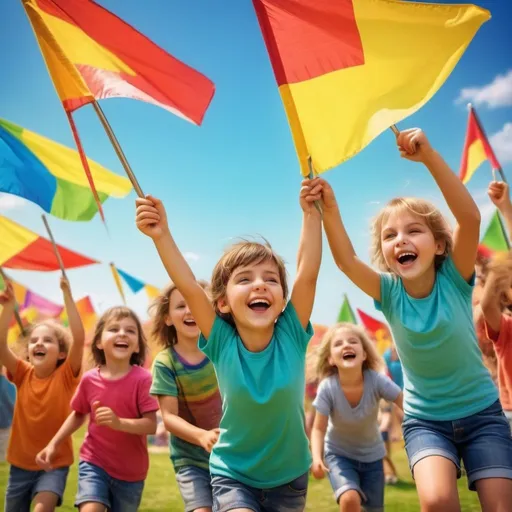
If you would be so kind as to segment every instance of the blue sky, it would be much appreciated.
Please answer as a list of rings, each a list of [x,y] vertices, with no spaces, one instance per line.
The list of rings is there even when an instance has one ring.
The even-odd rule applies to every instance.
[[[123,18],[169,52],[208,76],[216,85],[216,93],[202,126],[196,127],[155,106],[127,99],[110,99],[101,103],[145,192],[159,196],[165,203],[173,235],[198,277],[208,278],[224,247],[237,237],[263,235],[287,261],[290,276],[293,280],[301,217],[298,196],[300,175],[290,132],[252,5],[249,0],[199,1],[194,2],[161,0],[142,3],[137,0],[103,0],[99,3]],[[467,118],[466,102],[472,100],[501,160],[506,175],[512,180],[512,63],[510,55],[512,7],[508,1],[482,1],[478,4],[489,9],[493,18],[482,27],[445,85],[423,109],[398,125],[402,128],[418,126],[425,130],[433,145],[440,151],[454,170],[458,171]],[[0,70],[0,117],[73,147],[70,131],[20,1],[0,3]],[[399,158],[391,131],[383,134],[358,156],[324,175],[335,188],[347,228],[359,255],[368,258],[370,221],[387,200],[400,195],[420,195],[447,209],[427,170]],[[106,232],[98,216],[90,223],[72,223],[48,217],[58,243],[108,263],[113,260],[118,267],[151,284],[162,287],[168,280],[151,241],[138,232],[134,223],[134,192],[124,200],[109,200],[104,206],[111,236]],[[379,318],[371,302],[336,269],[326,242],[312,321],[327,324],[335,321],[345,292],[353,305]],[[99,311],[120,301],[107,264],[68,272],[76,299],[89,293]],[[122,175],[122,169],[91,107],[85,107],[75,116],[88,156]],[[40,234],[44,234],[40,208],[9,195],[0,194],[0,212]],[[49,298],[61,301],[57,273],[11,272],[12,277]],[[493,211],[485,191],[492,174],[486,163],[468,185],[483,212],[483,229]],[[144,316],[148,302],[144,293],[134,295],[127,291],[128,304]]]

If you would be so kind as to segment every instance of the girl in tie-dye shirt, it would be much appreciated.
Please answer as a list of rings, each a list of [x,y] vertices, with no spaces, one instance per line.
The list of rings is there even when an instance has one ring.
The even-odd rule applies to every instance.
[[[181,293],[171,283],[152,305],[150,311],[152,315],[152,336],[164,349],[156,356],[153,367],[153,381],[151,393],[157,397],[166,429],[171,433],[170,440],[171,457],[180,491],[185,504],[185,512],[212,512],[212,494],[209,469],[209,454],[218,437],[221,414],[221,400],[215,373],[212,363],[198,348],[199,330]],[[207,283],[200,283],[206,289]]]

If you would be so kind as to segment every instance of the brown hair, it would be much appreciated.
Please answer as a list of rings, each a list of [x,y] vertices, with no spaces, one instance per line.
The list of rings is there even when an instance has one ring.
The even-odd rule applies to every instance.
[[[431,202],[418,198],[410,198],[400,197],[392,200],[382,209],[374,220],[372,228],[372,261],[381,271],[390,271],[385,261],[382,249],[381,233],[384,224],[392,212],[401,211],[407,211],[424,219],[425,223],[432,233],[435,240],[444,242],[445,246],[443,254],[435,256],[434,262],[436,270],[440,268],[447,256],[451,254],[453,247],[453,243],[452,232],[450,227],[440,211]]]
[[[169,306],[171,295],[177,288],[174,283],[170,283],[151,304],[148,311],[152,319],[151,329],[150,333],[151,339],[156,341],[157,343],[165,348],[169,348],[177,343],[177,332],[174,325],[168,326],[165,321],[165,319],[169,312]],[[205,290],[208,290],[209,285],[206,281],[198,280],[198,284]]]
[[[142,366],[145,360],[147,348],[146,339],[141,323],[137,315],[130,309],[124,306],[115,306],[106,310],[97,322],[91,346],[91,354],[94,361],[97,365],[103,365],[106,363],[104,351],[96,345],[101,339],[103,331],[107,323],[112,320],[120,320],[125,318],[129,318],[133,319],[137,326],[138,332],[138,340],[139,352],[131,354],[130,364]]]
[[[329,360],[331,348],[331,344],[337,333],[340,329],[345,329],[349,330],[358,337],[366,354],[366,359],[363,363],[362,370],[368,369],[376,371],[380,371],[383,366],[383,362],[377,351],[374,342],[370,340],[365,330],[361,327],[357,325],[345,322],[341,322],[330,327],[323,337],[317,349],[317,355],[316,372],[319,380],[323,379],[338,372],[337,367],[330,364]]]
[[[72,339],[71,332],[62,325],[54,320],[48,319],[28,326],[25,330],[25,334],[21,339],[26,351],[26,358],[28,361],[28,344],[30,341],[31,336],[35,329],[41,326],[44,326],[50,329],[58,342],[59,351],[65,353],[66,357],[57,361],[57,368],[64,363],[66,359]]]
[[[258,264],[269,261],[275,263],[278,269],[279,276],[283,292],[283,296],[286,300],[288,293],[287,276],[284,262],[280,256],[276,254],[268,242],[263,243],[253,242],[243,240],[229,247],[214,268],[211,281],[211,297],[216,313],[229,323],[234,324],[231,314],[224,314],[219,311],[217,302],[226,296],[226,292],[228,281],[235,270],[240,267],[254,264]]]

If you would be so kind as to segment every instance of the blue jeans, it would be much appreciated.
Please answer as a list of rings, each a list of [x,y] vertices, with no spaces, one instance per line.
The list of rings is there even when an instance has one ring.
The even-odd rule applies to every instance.
[[[475,490],[475,482],[480,479],[489,478],[503,478],[512,479],[512,446],[511,429],[502,409],[500,402],[496,400],[494,404],[480,412],[465,418],[452,421],[432,421],[415,418],[406,415],[402,425],[409,465],[414,477],[414,467],[421,459],[431,456],[442,456],[452,461],[457,469],[457,477],[461,478],[460,461],[462,457],[468,480],[469,490]]]
[[[69,467],[60,468],[47,472],[25,470],[11,465],[10,470],[5,499],[5,512],[29,512],[32,501],[36,495],[41,492],[52,492],[58,496],[58,506],[61,505],[69,469]]]
[[[207,507],[211,508],[213,504],[212,495],[211,478],[209,470],[190,465],[181,467],[176,470],[176,480],[178,484],[179,490],[185,505],[185,512],[192,512],[198,508]]]
[[[140,504],[145,481],[129,482],[114,478],[107,474],[103,469],[99,467],[84,461],[80,461],[79,465],[78,480],[78,492],[75,501],[76,508],[82,503],[91,502],[101,503],[112,512],[136,512]]]
[[[365,463],[332,453],[326,453],[325,458],[326,465],[329,469],[328,477],[335,494],[336,501],[338,502],[342,494],[350,490],[354,490],[358,492],[367,512],[379,512],[383,511],[384,503],[384,481],[383,460],[380,459],[374,462]]]
[[[308,472],[286,484],[268,489],[260,489],[249,486],[235,480],[225,477],[212,475],[213,501],[213,512],[226,512],[233,509],[240,508],[246,508],[256,512],[302,512],[305,508],[308,483]]]

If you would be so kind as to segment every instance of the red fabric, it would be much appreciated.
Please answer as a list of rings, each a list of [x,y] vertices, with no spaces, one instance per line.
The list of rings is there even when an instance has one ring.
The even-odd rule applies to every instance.
[[[389,329],[387,325],[380,321],[368,315],[359,309],[357,309],[360,318],[365,328],[373,334],[382,329],[389,334]]]
[[[364,54],[361,39],[355,17],[352,0],[253,0],[261,29],[267,48],[277,81],[279,85],[297,83],[323,75],[333,71],[364,64]]]

